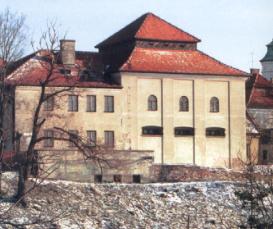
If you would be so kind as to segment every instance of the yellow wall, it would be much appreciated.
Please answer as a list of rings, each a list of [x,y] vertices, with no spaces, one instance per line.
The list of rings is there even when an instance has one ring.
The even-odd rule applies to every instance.
[[[239,155],[244,158],[246,153],[245,102],[244,79],[237,77],[181,75],[130,73],[115,74],[116,79],[121,77],[122,89],[77,88],[72,91],[79,96],[79,112],[67,112],[67,96],[73,92],[67,92],[55,100],[59,107],[52,112],[44,113],[44,115],[51,115],[46,123],[44,128],[51,128],[55,126],[60,126],[69,129],[78,129],[82,136],[86,136],[86,130],[97,130],[97,140],[104,141],[104,130],[115,130],[116,149],[133,150],[154,150],[154,163],[179,164],[193,164],[216,167],[228,167],[230,162],[233,163]],[[27,136],[30,132],[32,113],[39,94],[39,87],[16,87],[16,130]],[[163,126],[163,136],[142,136],[142,126]],[[225,128],[226,137],[206,137],[205,132],[206,127],[220,127]],[[195,135],[174,137],[174,127],[183,126],[195,128]],[[104,95],[114,96],[115,104],[115,113],[104,113]],[[86,112],[86,95],[97,95],[97,112]],[[209,103],[212,96],[218,97],[220,102],[220,113],[209,113]],[[158,111],[148,111],[147,100],[150,94],[157,96],[158,106]],[[189,100],[189,112],[179,112],[179,100],[181,96],[187,96]],[[63,145],[58,147],[68,147]]]

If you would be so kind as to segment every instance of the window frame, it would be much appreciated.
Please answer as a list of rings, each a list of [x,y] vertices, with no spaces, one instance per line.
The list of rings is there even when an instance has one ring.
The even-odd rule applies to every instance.
[[[104,112],[107,113],[113,113],[114,111],[114,96],[105,95],[104,98]]]
[[[114,131],[110,130],[105,130],[104,133],[104,144],[106,147],[110,147],[114,148],[115,144],[115,135]],[[107,135],[111,133],[112,134],[111,138],[109,138],[109,135]],[[110,140],[109,139],[112,139],[110,143]]]
[[[74,134],[76,139],[77,139],[79,135],[79,131],[74,129],[75,130],[70,130],[72,129],[68,130],[69,137],[68,146],[68,147],[73,148],[71,147],[76,147],[76,145],[71,141],[70,141],[73,137]]]
[[[44,139],[43,144],[44,147],[47,148],[53,148],[54,146],[54,131],[51,129],[45,129],[44,132],[44,137],[51,137],[47,139]],[[49,134],[50,133],[52,134]]]
[[[96,112],[97,108],[96,95],[87,95],[86,100],[86,111],[89,112]]]
[[[55,101],[54,96],[50,96],[50,94],[45,94],[44,97],[45,97],[44,99],[43,106],[43,110],[46,111],[53,111],[54,109]],[[49,96],[51,97],[48,97]]]
[[[187,96],[181,96],[179,100],[179,111],[182,112],[189,112],[189,100]]]
[[[174,133],[175,137],[191,136],[194,136],[195,132],[194,128],[192,127],[188,127],[182,126],[180,127],[175,127],[174,129]]]
[[[71,112],[78,112],[79,103],[78,102],[78,95],[68,95],[68,111]],[[75,100],[73,99],[74,97],[75,99]]]
[[[158,101],[156,96],[152,94],[153,95],[149,95],[148,98],[148,111],[157,111],[158,109]]]
[[[97,131],[95,130],[88,130],[86,131],[87,137],[87,141],[88,145],[95,147],[97,142]],[[92,136],[91,138],[92,134],[94,134],[94,140],[91,140]]]
[[[219,127],[207,127],[206,130],[206,137],[224,137],[226,136],[225,132],[225,128]]]
[[[210,113],[219,113],[220,111],[220,101],[218,97],[213,96],[212,98],[211,96],[210,103]]]
[[[159,126],[143,126],[142,129],[142,136],[162,136],[163,134],[163,128]]]

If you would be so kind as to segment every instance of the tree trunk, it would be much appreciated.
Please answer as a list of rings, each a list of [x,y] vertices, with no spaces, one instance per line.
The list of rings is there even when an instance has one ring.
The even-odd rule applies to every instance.
[[[26,184],[28,176],[28,166],[25,160],[24,161],[22,164],[19,164],[18,171],[18,178],[17,189],[17,193],[15,197],[16,202],[20,203],[23,207],[26,207],[25,195],[26,191]]]

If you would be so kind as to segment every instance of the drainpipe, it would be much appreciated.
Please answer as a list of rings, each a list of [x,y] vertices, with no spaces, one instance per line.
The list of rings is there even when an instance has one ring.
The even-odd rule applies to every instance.
[[[193,165],[197,164],[196,163],[195,152],[195,139],[196,141],[195,136],[196,133],[195,128],[195,83],[193,79],[192,84],[192,110],[193,116],[192,114],[193,124],[193,128],[194,132],[193,139]]]
[[[163,133],[161,137],[161,164],[164,164],[164,127],[163,112],[164,108],[163,110],[163,79],[161,79],[160,83],[161,81],[161,125]]]

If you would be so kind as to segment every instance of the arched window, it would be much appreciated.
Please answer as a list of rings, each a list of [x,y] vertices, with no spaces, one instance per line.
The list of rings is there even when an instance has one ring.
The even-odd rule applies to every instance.
[[[210,100],[210,112],[219,112],[219,99],[216,97],[212,97]]]
[[[179,104],[179,108],[180,106],[179,110],[182,111],[189,111],[189,101],[187,97],[186,96],[182,96],[180,99]]]
[[[157,109],[157,100],[156,96],[152,95],[151,94],[148,98],[148,110],[151,111],[156,111]]]

